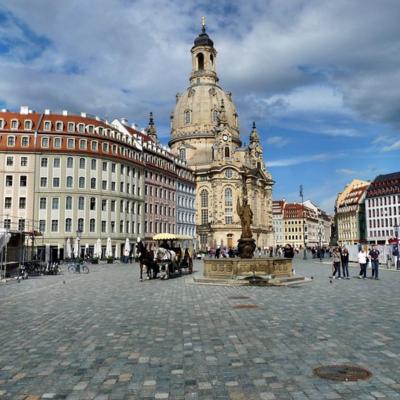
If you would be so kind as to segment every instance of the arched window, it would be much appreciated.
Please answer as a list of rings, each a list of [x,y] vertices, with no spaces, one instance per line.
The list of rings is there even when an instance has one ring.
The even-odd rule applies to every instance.
[[[179,156],[181,160],[185,161],[186,159],[186,149],[184,148],[180,148],[179,152]]]
[[[85,160],[84,158],[80,158],[79,163],[79,167],[80,169],[84,169],[85,167]]]
[[[233,196],[232,189],[230,188],[226,188],[224,192],[225,202],[225,223],[228,224],[232,224],[233,222],[232,214],[233,210]]]
[[[214,58],[212,54],[211,53],[210,58],[210,59],[212,66],[214,62]]]
[[[78,231],[82,233],[84,232],[84,220],[83,218],[79,218],[78,221]]]
[[[66,198],[65,209],[67,210],[71,210],[72,208],[72,198],[71,196],[67,196]]]
[[[84,188],[85,186],[85,178],[83,177],[79,177],[79,188]]]
[[[197,56],[197,70],[204,70],[204,57],[203,53],[199,53]]]
[[[90,219],[90,224],[89,229],[90,227],[90,232],[95,232],[95,219],[93,218],[94,219]]]
[[[72,220],[71,218],[67,218],[65,221],[65,232],[71,232],[72,230]]]
[[[230,149],[227,145],[224,149],[224,152],[225,158],[229,158],[230,156]]]
[[[72,188],[73,184],[73,177],[71,176],[67,176],[66,183],[66,187],[68,188]]]
[[[207,224],[208,222],[208,191],[205,189],[203,189],[200,194],[201,200],[201,224]]]
[[[96,189],[96,178],[91,178],[91,187],[92,189]]]
[[[191,122],[191,112],[190,110],[186,110],[184,113],[184,120],[185,124],[190,124]]]

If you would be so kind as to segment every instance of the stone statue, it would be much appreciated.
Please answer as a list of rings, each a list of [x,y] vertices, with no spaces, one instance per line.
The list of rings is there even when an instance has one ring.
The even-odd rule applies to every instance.
[[[237,205],[237,213],[240,218],[241,222],[242,232],[241,237],[238,241],[238,252],[240,258],[252,258],[256,247],[255,241],[252,236],[251,225],[253,221],[253,213],[248,202],[247,189],[246,178],[243,174],[243,200],[241,206],[238,198]]]
[[[252,225],[253,219],[253,213],[248,202],[247,197],[244,196],[243,200],[243,204],[241,206],[238,198],[237,203],[237,213],[240,218],[241,222],[242,230],[241,238],[245,238],[247,239],[252,238],[251,223]]]

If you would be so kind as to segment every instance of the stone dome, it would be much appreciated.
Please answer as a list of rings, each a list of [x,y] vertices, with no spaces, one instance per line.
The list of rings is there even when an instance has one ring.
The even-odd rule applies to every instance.
[[[171,116],[172,122],[171,138],[172,140],[186,134],[195,133],[199,134],[203,133],[209,136],[212,130],[218,126],[218,116],[223,100],[227,122],[227,128],[239,139],[239,124],[237,112],[230,93],[227,93],[216,84],[203,84],[193,85],[180,95],[177,96],[177,102],[174,110]]]

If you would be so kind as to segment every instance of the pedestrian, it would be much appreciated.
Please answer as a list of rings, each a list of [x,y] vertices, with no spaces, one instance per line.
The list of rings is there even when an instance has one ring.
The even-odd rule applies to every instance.
[[[358,255],[358,261],[360,265],[360,270],[359,277],[361,280],[361,278],[365,279],[366,277],[366,273],[368,260],[367,253],[361,246]]]
[[[369,253],[370,259],[371,257],[372,275],[372,279],[379,279],[378,275],[379,273],[379,255],[380,253],[378,249],[374,246],[372,246],[372,248]]]
[[[220,258],[221,250],[219,246],[218,246],[215,252],[215,258]]]
[[[339,249],[338,248],[334,248],[332,253],[333,261],[333,266],[334,270],[332,276],[333,279],[341,279],[340,266],[340,261],[341,261]],[[337,277],[336,275],[337,272]]]
[[[341,258],[343,274],[343,278],[346,279],[350,279],[349,276],[348,264],[349,262],[349,253],[346,247],[343,247],[342,251],[341,252]]]

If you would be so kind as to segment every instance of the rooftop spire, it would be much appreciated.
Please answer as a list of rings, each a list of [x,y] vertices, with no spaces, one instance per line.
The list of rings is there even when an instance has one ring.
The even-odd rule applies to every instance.
[[[154,121],[153,114],[154,113],[150,112],[149,117],[149,121],[148,126],[146,129],[146,131],[147,135],[153,139],[153,141],[158,142],[157,133],[157,132]]]
[[[206,17],[204,16],[203,15],[201,19],[202,25],[202,32],[205,33],[206,29]]]

